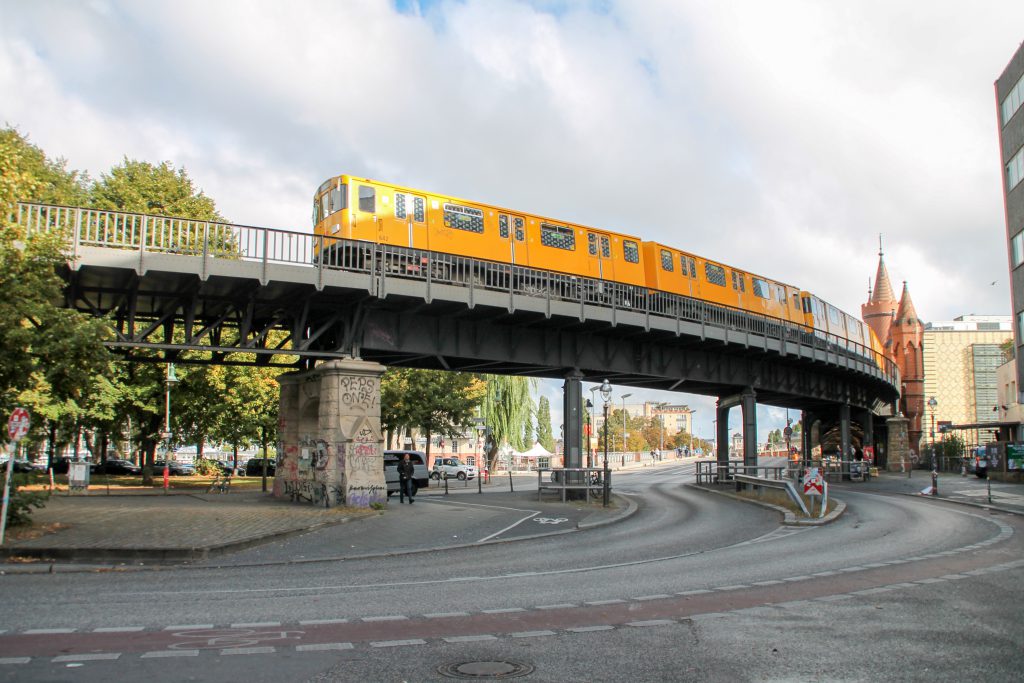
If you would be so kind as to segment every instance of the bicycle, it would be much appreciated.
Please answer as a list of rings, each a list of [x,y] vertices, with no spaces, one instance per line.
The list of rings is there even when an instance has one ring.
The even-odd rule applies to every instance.
[[[230,487],[232,477],[230,475],[222,474],[216,476],[207,489],[206,493],[211,493],[215,492],[223,493],[227,493]]]

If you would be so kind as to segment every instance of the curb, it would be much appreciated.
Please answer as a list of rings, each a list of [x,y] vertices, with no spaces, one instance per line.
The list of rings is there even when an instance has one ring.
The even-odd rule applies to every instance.
[[[719,495],[743,502],[749,503],[774,510],[783,515],[783,524],[789,526],[820,526],[831,523],[840,517],[846,510],[846,503],[837,498],[831,497],[836,503],[836,508],[821,518],[808,519],[798,518],[792,511],[787,508],[758,500],[737,496],[728,492],[693,484],[686,485],[702,491]]]
[[[283,560],[226,565],[212,564],[200,566],[183,564],[143,566],[137,565],[87,564],[81,560],[86,556],[80,552],[77,557],[71,556],[73,549],[55,549],[56,553],[68,553],[67,559],[79,559],[78,563],[59,564],[55,562],[16,564],[0,564],[0,576],[8,574],[47,574],[62,573],[160,571],[175,570],[203,570],[223,568],[239,569],[249,567],[280,566],[393,557],[522,541],[574,533],[613,524],[628,518],[637,511],[639,505],[631,499],[620,494],[613,494],[614,499],[625,503],[625,509],[620,514],[589,521],[600,513],[594,512],[572,528],[505,539],[497,539],[479,543],[467,543],[436,547],[332,557]],[[173,560],[167,554],[182,553],[193,553],[192,557],[178,559],[179,562],[210,559],[219,555],[314,531],[318,529],[359,519],[364,516],[355,516],[332,522],[320,523],[310,527],[215,546],[154,550],[149,556],[136,555],[134,559]],[[103,548],[99,552],[120,552],[123,557],[132,552],[143,553],[142,549],[126,549],[121,552]],[[45,552],[52,552],[45,549],[33,549],[41,555]],[[48,560],[52,560],[52,556],[44,556]],[[17,556],[27,556],[25,552]]]

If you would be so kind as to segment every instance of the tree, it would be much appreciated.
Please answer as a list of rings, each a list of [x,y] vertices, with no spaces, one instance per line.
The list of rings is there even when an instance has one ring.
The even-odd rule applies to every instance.
[[[536,380],[523,377],[499,375],[486,375],[486,394],[483,400],[482,414],[490,431],[493,446],[488,454],[490,470],[495,470],[497,465],[497,448],[502,444],[507,444],[517,451],[525,451],[529,446],[522,442],[526,423],[532,420],[534,409],[530,392]]]
[[[536,415],[537,429],[537,441],[546,449],[551,452],[555,452],[555,444],[552,427],[549,400],[544,395],[539,398]]]
[[[422,431],[427,439],[427,452],[429,456],[431,436],[438,435],[454,438],[462,435],[470,425],[485,391],[484,384],[477,375],[470,373],[397,368],[386,371],[381,384],[381,414],[382,428],[390,433],[416,428]]]

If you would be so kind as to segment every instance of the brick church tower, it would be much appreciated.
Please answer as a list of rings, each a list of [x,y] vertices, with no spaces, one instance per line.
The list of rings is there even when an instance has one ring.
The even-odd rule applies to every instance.
[[[902,381],[901,402],[901,412],[909,419],[908,432],[910,449],[920,453],[919,445],[922,432],[922,419],[924,408],[924,379],[922,355],[922,344],[924,325],[918,317],[905,281],[900,300],[895,298],[885,263],[880,239],[879,261],[873,291],[869,289],[869,301],[862,306],[862,319],[874,330],[883,346],[885,352],[899,367]]]

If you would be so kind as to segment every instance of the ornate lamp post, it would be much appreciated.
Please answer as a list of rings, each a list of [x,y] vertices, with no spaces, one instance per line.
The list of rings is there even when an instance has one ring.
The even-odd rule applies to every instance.
[[[611,400],[612,387],[606,378],[601,386],[600,391],[604,404],[604,442],[603,485],[603,504],[606,508],[609,503],[609,476],[610,476],[608,464],[608,420],[609,408]]]
[[[165,416],[165,430],[162,436],[165,441],[165,451],[163,475],[163,486],[166,494],[169,483],[169,465],[171,454],[172,441],[170,400],[171,390],[172,386],[179,381],[176,376],[173,364],[169,363],[167,365],[165,383],[166,387]]]

